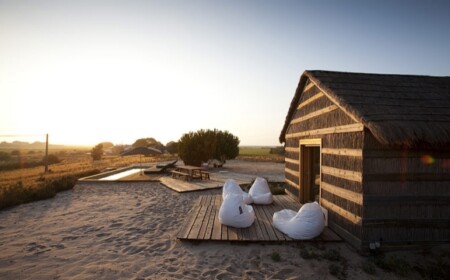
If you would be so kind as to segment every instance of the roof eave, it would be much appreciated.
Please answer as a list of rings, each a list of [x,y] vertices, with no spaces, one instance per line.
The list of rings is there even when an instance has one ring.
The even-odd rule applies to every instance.
[[[284,143],[286,140],[285,138],[286,132],[289,126],[292,116],[296,110],[297,109],[297,105],[302,92],[308,79],[309,78],[305,75],[308,71],[304,71],[304,72],[301,76],[296,90],[293,98],[290,105],[288,112],[286,116],[284,125],[280,134],[279,139],[280,143]]]

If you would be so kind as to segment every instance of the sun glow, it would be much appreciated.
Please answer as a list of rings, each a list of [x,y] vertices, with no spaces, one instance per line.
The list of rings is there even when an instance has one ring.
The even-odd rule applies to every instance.
[[[379,16],[365,6],[325,5],[319,8],[316,4],[294,2],[282,6],[270,1],[258,6],[252,1],[227,1],[223,4],[211,1],[109,1],[108,6],[102,1],[0,1],[0,135],[19,134],[50,134],[51,143],[95,145],[100,142],[129,143],[139,138],[153,137],[162,142],[177,140],[184,133],[204,128],[227,130],[240,138],[243,145],[279,145],[278,137],[300,75],[305,69],[325,69],[356,72],[379,72],[448,75],[448,39],[443,35],[448,24],[448,15],[428,5],[394,6],[393,14],[380,24]],[[433,9],[434,21],[426,28],[412,28],[424,8]],[[422,45],[404,53],[404,46],[438,42],[430,46]],[[326,21],[316,22],[316,10],[328,15]],[[395,42],[397,49],[386,52],[385,42]],[[383,35],[386,40],[377,40],[378,36],[367,36],[367,30]],[[397,17],[396,9],[401,9],[403,18]],[[306,39],[317,44],[305,44]],[[418,37],[428,38],[419,42]],[[331,38],[332,44],[323,38]],[[400,39],[399,32],[406,37]]]

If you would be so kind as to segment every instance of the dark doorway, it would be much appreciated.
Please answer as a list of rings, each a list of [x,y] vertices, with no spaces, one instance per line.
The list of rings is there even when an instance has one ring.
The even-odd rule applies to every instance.
[[[300,143],[300,151],[301,155],[300,172],[301,182],[300,201],[302,203],[312,202],[316,201],[319,202],[320,196],[320,184],[321,180],[320,173],[320,138],[318,143],[310,143],[304,144]]]

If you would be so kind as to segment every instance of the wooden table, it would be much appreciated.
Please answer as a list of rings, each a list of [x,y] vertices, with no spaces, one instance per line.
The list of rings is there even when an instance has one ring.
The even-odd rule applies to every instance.
[[[186,178],[188,181],[192,179],[209,179],[209,173],[205,172],[201,167],[186,165],[182,166],[177,166],[177,168],[173,171],[172,172],[172,177],[178,176],[180,175]],[[204,175],[208,174],[207,175],[207,176]]]

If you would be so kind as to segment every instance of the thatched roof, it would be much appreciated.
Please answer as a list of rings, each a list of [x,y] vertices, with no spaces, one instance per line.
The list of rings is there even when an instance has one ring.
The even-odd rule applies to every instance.
[[[320,71],[305,71],[302,76],[288,112],[284,126],[279,139],[281,143],[285,141],[285,135],[292,117],[295,112],[304,87],[308,79],[313,82],[329,98],[348,114],[363,124],[377,139],[381,143],[387,145],[402,145],[410,147],[422,143],[443,145],[450,143],[450,77],[372,74]]]

